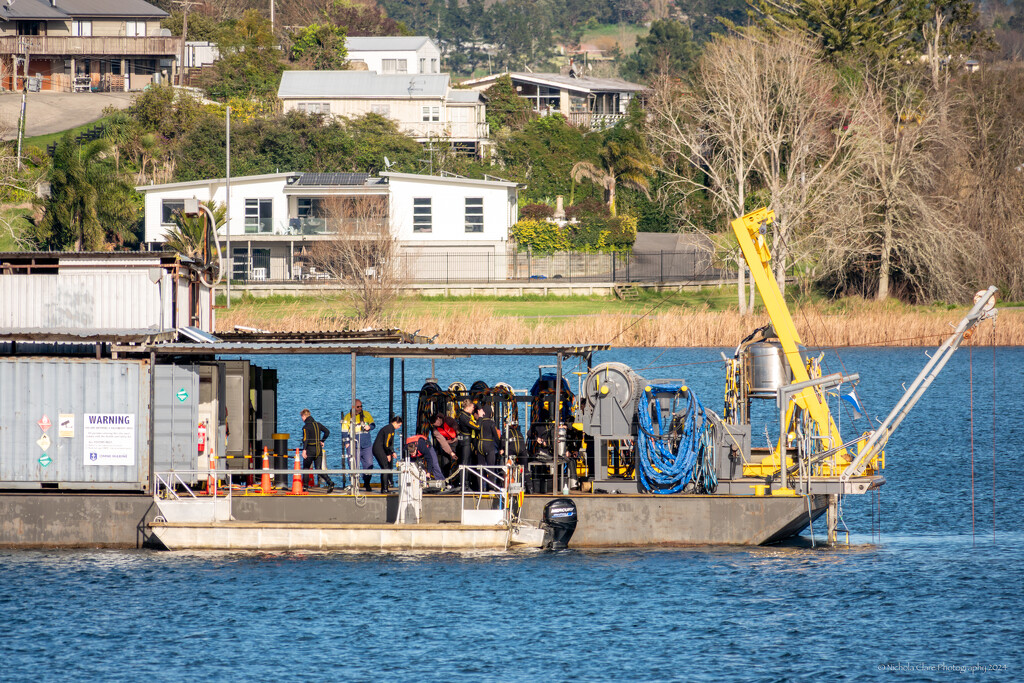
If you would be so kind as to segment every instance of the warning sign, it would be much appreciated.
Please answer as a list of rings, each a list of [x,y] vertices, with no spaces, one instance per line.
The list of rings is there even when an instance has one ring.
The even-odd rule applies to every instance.
[[[75,419],[74,414],[60,414],[58,426],[59,426],[59,437],[64,438],[73,438],[75,431],[74,427]]]
[[[47,434],[43,434],[36,442],[40,449],[44,451],[48,449],[51,443],[49,436]]]
[[[41,430],[45,432],[51,427],[51,423],[47,415],[44,414],[41,418],[37,423]]]
[[[187,400],[189,395],[187,391],[182,387],[176,394],[176,396],[181,403]]]
[[[98,466],[132,466],[136,464],[135,453],[135,414],[84,414],[83,426],[84,464]]]
[[[52,459],[45,452],[38,459],[38,463],[44,468],[48,466],[48,465],[52,463]]]

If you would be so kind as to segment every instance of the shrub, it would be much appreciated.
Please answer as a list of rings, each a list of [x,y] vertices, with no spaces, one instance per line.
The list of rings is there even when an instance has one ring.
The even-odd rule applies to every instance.
[[[571,248],[570,240],[564,231],[555,223],[530,219],[523,219],[512,226],[511,233],[517,244],[517,248],[524,251],[528,248],[537,253],[548,253],[567,250]]]
[[[595,198],[585,198],[564,209],[568,220],[582,220],[586,218],[605,218],[610,217],[610,211],[605,203]]]
[[[542,203],[534,203],[523,206],[520,211],[520,217],[523,219],[538,221],[553,217],[554,212],[553,207]]]

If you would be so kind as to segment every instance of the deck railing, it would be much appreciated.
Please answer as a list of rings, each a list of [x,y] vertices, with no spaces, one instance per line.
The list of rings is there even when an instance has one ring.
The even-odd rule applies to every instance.
[[[180,38],[166,37],[93,36],[89,37],[55,36],[2,36],[0,40],[0,53],[15,53],[22,54],[26,51],[35,56],[89,56],[112,55],[137,56],[173,56],[180,53],[181,45]]]

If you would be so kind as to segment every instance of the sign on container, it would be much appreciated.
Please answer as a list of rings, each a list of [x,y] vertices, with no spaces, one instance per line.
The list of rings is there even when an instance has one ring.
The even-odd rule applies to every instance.
[[[135,466],[135,414],[84,414],[84,416],[84,422],[82,431],[84,444],[84,464],[96,466]]]

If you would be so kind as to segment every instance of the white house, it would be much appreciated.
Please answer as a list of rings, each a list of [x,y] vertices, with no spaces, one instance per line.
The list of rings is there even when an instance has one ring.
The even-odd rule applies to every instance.
[[[388,225],[398,241],[406,270],[412,279],[433,280],[442,269],[446,280],[506,279],[509,229],[518,219],[518,184],[498,179],[478,180],[456,177],[383,172],[379,178],[363,173],[279,173],[231,178],[229,224],[234,280],[301,280],[312,274],[306,263],[306,249],[316,241],[337,239],[338,227],[369,219],[327,209],[360,197],[378,196],[386,199]],[[174,212],[182,210],[186,199],[225,204],[227,193],[225,178],[137,187],[145,196],[145,241],[150,248],[160,248],[173,226]],[[220,231],[222,246],[226,237],[224,227]]]
[[[284,71],[278,93],[285,112],[294,110],[337,116],[353,117],[374,113],[395,120],[402,131],[421,142],[426,142],[433,138],[440,138],[477,153],[489,135],[484,99],[481,93],[471,90],[459,90],[451,88],[448,74],[407,75],[401,74],[379,74],[368,71]]]
[[[440,74],[440,51],[431,39],[425,36],[387,36],[385,37],[350,37],[346,39],[346,47],[351,68],[358,70],[366,70],[382,74]]]

